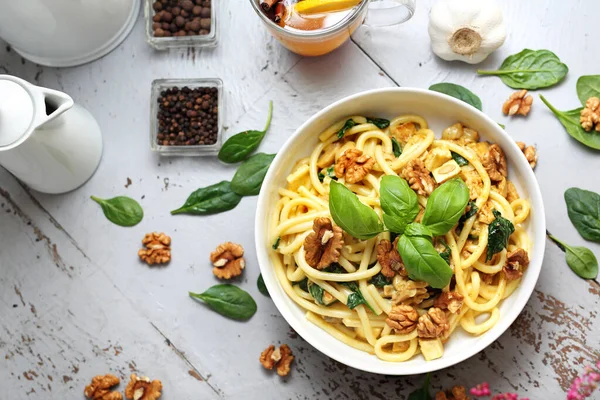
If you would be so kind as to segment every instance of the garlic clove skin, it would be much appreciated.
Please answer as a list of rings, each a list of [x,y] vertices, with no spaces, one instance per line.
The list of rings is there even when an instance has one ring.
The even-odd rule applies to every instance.
[[[433,52],[442,59],[450,61],[457,60],[472,64],[480,63],[490,54],[497,49],[504,43],[506,36],[506,27],[504,23],[501,8],[491,0],[441,0],[432,6],[429,16],[429,26],[428,30]]]

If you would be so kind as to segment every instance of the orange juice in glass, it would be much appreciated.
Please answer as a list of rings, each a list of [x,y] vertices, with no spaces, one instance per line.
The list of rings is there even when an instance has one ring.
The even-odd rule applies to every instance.
[[[317,56],[329,53],[342,45],[363,22],[370,26],[386,26],[398,24],[406,21],[412,17],[415,7],[415,0],[250,0],[252,6],[272,34],[276,38],[287,48],[295,53],[306,56]]]

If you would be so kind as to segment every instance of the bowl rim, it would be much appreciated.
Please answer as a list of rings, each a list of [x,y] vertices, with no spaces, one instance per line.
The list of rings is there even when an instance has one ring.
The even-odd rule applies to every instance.
[[[518,157],[510,160],[509,164],[522,164],[518,172],[525,172],[520,181],[533,203],[537,203],[535,210],[539,216],[538,223],[532,226],[534,247],[533,254],[537,254],[536,261],[531,263],[527,270],[528,277],[533,275],[535,279],[529,278],[528,286],[521,284],[517,291],[525,290],[526,295],[511,310],[517,309],[518,311],[502,317],[499,322],[501,329],[493,332],[487,332],[480,336],[480,340],[473,345],[470,350],[456,356],[423,362],[407,371],[400,367],[406,364],[401,362],[395,363],[377,359],[376,362],[363,365],[350,355],[335,352],[315,338],[308,328],[310,322],[306,320],[302,323],[297,323],[291,311],[284,302],[284,298],[271,286],[270,279],[264,279],[267,288],[276,307],[290,326],[309,344],[325,355],[343,364],[362,371],[386,375],[411,375],[432,372],[455,365],[479,353],[490,345],[505,333],[524,309],[534,291],[540,275],[545,249],[546,222],[543,201],[539,184],[525,157]],[[505,137],[514,151],[520,151],[513,138],[492,119],[481,111],[457,99],[442,93],[419,88],[403,87],[388,87],[360,92],[343,98],[329,105],[310,117],[290,135],[278,152],[271,166],[276,166],[295,140],[299,136],[315,121],[325,117],[332,110],[347,102],[360,98],[388,92],[395,92],[406,95],[415,94],[431,96],[434,101],[441,99],[452,104],[452,106],[466,109],[478,119],[484,120],[493,130],[495,135]],[[264,243],[269,224],[264,222],[268,213],[262,205],[266,203],[269,195],[268,188],[277,168],[270,168],[266,175],[258,198],[255,219],[255,247],[260,270],[264,278],[269,268],[273,268],[269,258],[268,250]]]

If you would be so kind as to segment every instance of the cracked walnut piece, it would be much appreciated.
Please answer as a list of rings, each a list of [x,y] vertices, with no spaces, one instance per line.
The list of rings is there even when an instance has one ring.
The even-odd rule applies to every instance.
[[[118,392],[113,392],[110,388],[119,384],[121,379],[111,374],[107,374],[103,376],[101,375],[95,376],[92,380],[91,384],[86,386],[84,391],[84,395],[88,398],[92,400],[122,400],[122,395]]]
[[[587,99],[585,106],[581,111],[580,116],[580,123],[583,129],[588,132],[595,128],[596,131],[600,131],[600,99],[597,97],[591,97]]]
[[[518,248],[512,252],[508,253],[506,263],[503,268],[503,272],[507,281],[512,281],[518,279],[522,276],[524,270],[529,264],[529,260],[527,252],[523,248]]]
[[[420,196],[426,196],[432,193],[436,186],[434,179],[431,177],[430,172],[425,166],[422,160],[418,159],[412,159],[402,170],[402,175],[408,182],[411,188],[417,192]]]
[[[412,306],[402,305],[397,305],[392,308],[386,320],[387,325],[394,329],[399,334],[407,334],[413,331],[417,328],[417,322],[419,317],[418,313]]]
[[[356,183],[361,181],[368,173],[375,164],[375,160],[369,156],[363,154],[361,150],[353,148],[345,151],[343,155],[338,159],[335,165],[335,173],[338,178],[345,178],[346,183]]]
[[[464,297],[457,292],[442,292],[434,301],[434,306],[443,310],[447,310],[451,313],[456,313],[462,308],[463,304]]]
[[[463,386],[455,386],[448,392],[441,391],[436,394],[435,400],[471,400],[466,394],[466,388]]]
[[[213,274],[220,279],[229,279],[240,276],[245,267],[245,261],[243,257],[244,253],[244,249],[241,245],[230,242],[226,242],[219,245],[210,255],[210,260],[213,265]]]
[[[523,153],[530,165],[532,169],[534,169],[537,163],[537,154],[536,150],[534,146],[528,146],[523,142],[516,142],[516,143],[519,148]]]
[[[265,369],[272,370],[275,366],[279,376],[287,376],[290,371],[290,366],[294,358],[293,354],[288,345],[284,344],[277,348],[273,345],[271,345],[261,353],[259,360]]]
[[[305,261],[312,267],[321,270],[338,261],[340,256],[340,251],[344,243],[343,236],[343,232],[341,228],[337,226],[333,226],[331,220],[325,217],[315,218],[313,225],[313,232],[306,237],[304,242],[305,254]]]
[[[507,165],[505,156],[503,151],[500,146],[496,144],[492,144],[483,158],[482,163],[489,175],[491,180],[497,182],[502,181],[503,177],[507,177]]]
[[[408,274],[405,268],[402,260],[397,249],[399,237],[396,237],[393,243],[385,239],[380,241],[377,246],[377,259],[382,268],[381,273],[388,278],[392,278],[397,273],[403,276],[407,276]]]
[[[433,307],[428,310],[427,314],[424,314],[419,317],[417,326],[418,336],[421,338],[436,338],[444,336],[449,329],[449,325],[445,313],[440,308]]]
[[[139,377],[135,374],[131,374],[129,382],[125,390],[125,397],[130,400],[155,400],[161,397],[162,384],[161,381],[157,380],[150,381],[149,377]]]
[[[168,263],[171,259],[171,238],[163,233],[154,232],[146,234],[142,241],[146,248],[138,250],[138,255],[142,261],[146,262],[148,265]]]
[[[527,90],[523,89],[512,94],[507,101],[503,104],[502,108],[503,114],[511,116],[519,114],[525,116],[530,112],[533,99],[532,95],[527,95]]]

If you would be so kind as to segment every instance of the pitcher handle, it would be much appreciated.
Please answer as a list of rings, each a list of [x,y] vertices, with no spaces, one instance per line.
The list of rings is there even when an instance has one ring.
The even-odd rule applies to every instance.
[[[364,25],[374,27],[382,27],[400,24],[409,20],[414,15],[416,4],[416,0],[370,0],[367,16],[364,22]]]

